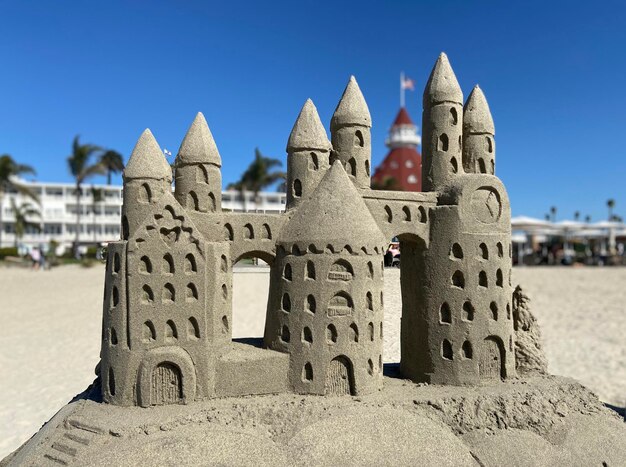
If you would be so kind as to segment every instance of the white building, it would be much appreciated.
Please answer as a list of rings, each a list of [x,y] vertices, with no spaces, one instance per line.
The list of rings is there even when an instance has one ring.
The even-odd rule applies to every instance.
[[[40,224],[41,230],[27,228],[24,236],[19,240],[19,244],[28,247],[39,245],[46,246],[53,239],[62,247],[69,248],[75,239],[77,211],[75,185],[67,183],[21,182],[39,196],[41,217],[28,220]],[[121,230],[122,187],[110,185],[84,184],[82,188],[83,194],[80,199],[80,227],[79,240],[82,245],[91,245],[119,239]],[[253,192],[247,192],[245,206],[242,194],[237,191],[227,191],[223,193],[222,209],[240,212],[244,210],[271,213],[278,213],[285,210],[286,194],[278,192],[260,192],[256,198]],[[15,245],[15,219],[10,200],[15,199],[17,206],[32,200],[16,192],[8,192],[4,198],[1,206],[2,212],[2,235],[0,247],[7,247]],[[91,190],[92,186],[102,189],[104,200],[94,206]]]

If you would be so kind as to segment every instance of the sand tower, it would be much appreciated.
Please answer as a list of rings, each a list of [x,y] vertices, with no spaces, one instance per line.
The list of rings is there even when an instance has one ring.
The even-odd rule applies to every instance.
[[[370,185],[371,155],[371,118],[368,107],[354,76],[352,76],[349,81],[334,113],[331,120],[331,138],[333,150],[331,161],[340,160],[346,171],[357,187],[363,189],[368,189]]]
[[[499,179],[492,175],[483,173],[465,173],[459,164],[462,118],[460,111],[462,92],[447,59],[442,53],[434,68],[424,94],[424,186],[439,191],[437,208],[431,210],[430,220],[431,242],[424,256],[424,267],[420,283],[423,290],[420,312],[428,325],[412,378],[440,384],[477,384],[480,380],[507,378],[515,375],[511,310],[510,208],[505,188]],[[487,131],[493,151],[493,122],[481,92],[480,104],[465,104],[471,115],[466,131]],[[474,147],[473,133],[464,139]],[[471,101],[479,100],[476,94]],[[493,152],[489,160],[494,160]]]
[[[123,172],[123,180],[124,184],[122,214],[122,238],[127,239],[133,234],[145,216],[144,211],[145,207],[156,202],[163,194],[171,190],[172,176],[172,171],[155,139],[150,130],[146,129],[140,137]]]
[[[221,175],[221,158],[210,130],[202,113],[198,113],[181,144],[176,160],[175,187],[175,196],[179,203],[188,211],[211,212],[221,212],[221,192],[222,188]]]
[[[289,380],[296,392],[312,394],[364,394],[379,389],[382,384],[383,275],[381,254],[385,239],[340,162],[336,160],[311,197],[303,202],[282,230],[278,240],[277,255],[272,275],[265,336],[265,343],[269,348],[290,354]]]

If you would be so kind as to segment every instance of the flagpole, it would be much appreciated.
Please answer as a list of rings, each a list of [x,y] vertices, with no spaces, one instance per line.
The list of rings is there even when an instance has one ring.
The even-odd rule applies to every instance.
[[[404,85],[404,72],[401,72],[400,77],[400,107],[403,108],[405,104]]]

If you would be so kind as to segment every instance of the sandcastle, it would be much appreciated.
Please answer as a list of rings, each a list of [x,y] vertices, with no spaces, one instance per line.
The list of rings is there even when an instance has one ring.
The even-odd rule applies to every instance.
[[[198,113],[182,143],[175,164],[175,187],[172,193],[172,171],[149,129],[141,135],[124,172],[123,238],[108,245],[100,359],[94,384],[68,404],[22,447],[0,465],[164,465],[616,465],[625,459],[623,423],[585,388],[571,380],[547,375],[536,322],[528,309],[528,297],[511,287],[510,204],[504,187],[495,174],[494,126],[484,93],[476,86],[464,105],[461,90],[446,56],[440,55],[423,94],[423,192],[371,191],[370,113],[355,78],[350,79],[332,118],[330,142],[310,99],[303,106],[288,140],[287,210],[283,215],[224,212],[221,207],[221,157],[204,117]],[[270,264],[270,285],[263,341],[232,340],[232,265],[253,256]],[[401,241],[401,359],[397,373],[383,372],[384,251],[392,236]]]
[[[463,107],[462,92],[445,54],[435,64],[424,95],[424,193],[375,191],[370,189],[371,146],[369,109],[355,79],[351,78],[333,115],[330,142],[311,99],[304,104],[288,140],[287,211],[282,215],[221,212],[221,158],[203,115],[198,114],[181,145],[175,164],[175,191],[171,194],[171,170],[149,129],[142,134],[124,172],[123,239],[109,244],[104,306],[101,374],[104,401],[118,405],[157,405],[223,396],[287,392],[303,394],[366,394],[380,389],[383,383],[383,256],[388,240],[396,236],[402,241],[402,288],[401,375],[416,382],[472,386],[483,379],[515,377],[515,361],[511,307],[510,209],[506,192],[495,172],[494,128],[488,104],[480,88],[476,86]],[[259,257],[270,264],[271,275],[263,349],[232,341],[232,265],[243,258]]]

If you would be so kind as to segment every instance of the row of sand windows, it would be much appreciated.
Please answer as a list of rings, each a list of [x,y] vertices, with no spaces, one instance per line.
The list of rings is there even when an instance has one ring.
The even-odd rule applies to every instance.
[[[345,252],[352,255],[356,255],[355,250],[350,245],[346,245],[342,248],[336,249],[332,244],[327,244],[325,248],[319,248],[313,244],[310,244],[305,250],[301,250],[295,243],[289,253],[281,244],[277,248],[277,256],[285,256],[289,254],[296,256],[301,256],[308,253],[318,254],[325,253],[338,253]],[[373,250],[376,255],[383,253],[383,248],[378,249],[378,246],[374,246]],[[368,255],[368,248],[364,246],[360,249],[364,254]]]
[[[474,321],[475,308],[469,300],[463,303],[461,319],[465,321]],[[448,324],[452,323],[452,313],[449,304],[445,301],[440,308],[440,324]],[[490,313],[490,318],[495,321],[497,321],[499,317],[499,310],[496,302],[491,302],[489,307]],[[511,320],[511,308],[509,303],[507,303],[506,310],[507,319]]]
[[[329,324],[326,329],[326,342],[329,344],[336,344],[338,337],[338,333],[335,324]],[[313,342],[313,334],[311,329],[305,326],[301,333],[301,342],[307,345],[311,345]],[[359,330],[357,324],[353,322],[349,327],[349,340],[355,343],[359,343]],[[291,340],[291,333],[287,325],[283,325],[281,329],[281,334],[280,338],[282,342],[288,344]],[[367,337],[372,343],[375,339],[375,326],[373,322],[367,324]],[[383,340],[383,323],[379,322],[379,338]]]
[[[199,324],[196,318],[191,317],[187,320],[186,327],[186,336],[188,340],[197,340],[201,338]],[[156,341],[157,337],[156,329],[152,321],[148,320],[143,324],[142,331],[142,341],[145,343],[151,343]],[[176,326],[173,320],[169,320],[165,323],[164,336],[165,342],[174,342],[180,337]],[[115,328],[111,326],[109,333],[109,341],[110,345],[114,346],[118,344],[118,337]]]
[[[168,275],[173,275],[175,272],[175,265],[174,260],[171,254],[167,253],[163,257],[161,261],[161,273]],[[189,253],[185,257],[183,269],[186,274],[192,274],[197,272],[197,265],[196,260],[193,254]],[[138,269],[140,274],[149,274],[153,273],[153,266],[152,262],[148,256],[142,256],[139,263]]]
[[[330,280],[335,280],[348,281],[354,279],[354,270],[351,264],[346,259],[339,259],[331,266],[327,278]],[[316,278],[316,272],[314,262],[309,260],[305,265],[304,274],[304,279],[315,280]],[[283,269],[282,276],[285,281],[289,282],[293,280],[293,269],[291,263],[286,263]],[[368,261],[367,265],[368,271],[368,277],[373,280],[374,277],[374,267],[372,262]],[[381,269],[384,268],[384,263],[381,261]]]
[[[162,287],[161,302],[165,304],[173,303],[177,300],[175,287],[171,283],[167,283]],[[188,303],[194,302],[198,300],[198,291],[196,285],[190,282],[185,288],[185,301]],[[145,284],[142,288],[142,294],[141,303],[148,305],[154,303],[154,293],[149,285]],[[114,287],[113,291],[115,296],[116,288]],[[223,290],[226,287],[224,283]],[[227,288],[225,292],[227,295]]]
[[[411,209],[407,206],[402,206],[402,221],[409,222],[413,220]],[[427,223],[427,214],[426,209],[422,206],[418,206],[418,216],[417,220],[421,223]],[[386,220],[388,223],[392,223],[394,218],[392,210],[389,205],[385,205],[384,209],[386,216]]]
[[[303,367],[301,378],[304,383],[309,383],[313,381],[313,368],[310,362],[307,362]],[[374,374],[374,363],[372,359],[368,359],[367,366],[368,375],[373,376]],[[382,372],[383,367],[382,360],[382,355],[379,355],[378,360],[378,373]]]
[[[465,278],[463,272],[457,269],[453,274],[451,278],[452,287],[456,287],[461,289],[465,289]],[[478,283],[479,287],[486,288],[488,287],[488,279],[486,271],[480,271],[478,277]],[[497,287],[503,287],[504,281],[503,274],[501,269],[497,269],[496,274],[496,278],[495,282]]]
[[[254,228],[250,223],[244,225],[243,230],[243,240],[252,240],[257,238]],[[272,234],[270,226],[265,222],[261,227],[260,231],[258,234],[258,238],[264,240],[268,240],[272,239]],[[233,227],[227,222],[224,226],[224,232],[223,239],[229,241],[234,241],[235,237]]]
[[[451,248],[450,253],[450,258],[454,260],[459,260],[464,258],[463,250],[460,244],[454,243]],[[485,243],[481,243],[478,250],[477,255],[478,258],[484,260],[489,260],[489,251],[487,246]],[[500,258],[504,258],[504,252],[503,245],[500,241],[496,245],[497,256]]]
[[[449,360],[453,360],[454,356],[453,348],[451,342],[446,339],[443,339],[441,347],[441,354],[444,359]],[[465,359],[473,359],[473,351],[472,344],[466,340],[461,347],[461,357]]]
[[[207,212],[207,207],[201,205],[200,200],[198,196],[195,191],[189,191],[187,195],[187,199],[186,208],[191,209],[195,211],[202,212]],[[213,192],[209,192],[208,199],[208,212],[215,212],[217,209],[217,203],[216,198]]]
[[[328,308],[346,308],[351,311],[354,307],[354,303],[352,298],[347,292],[340,291],[331,298],[329,302]],[[292,301],[289,293],[284,292],[281,301],[281,310],[287,313],[291,312],[292,308]],[[310,294],[307,297],[304,304],[304,309],[313,314],[315,313],[317,308],[315,296]],[[366,309],[369,311],[374,311],[373,293],[369,291],[366,294]],[[381,290],[380,297],[380,305],[383,306],[383,293]]]

